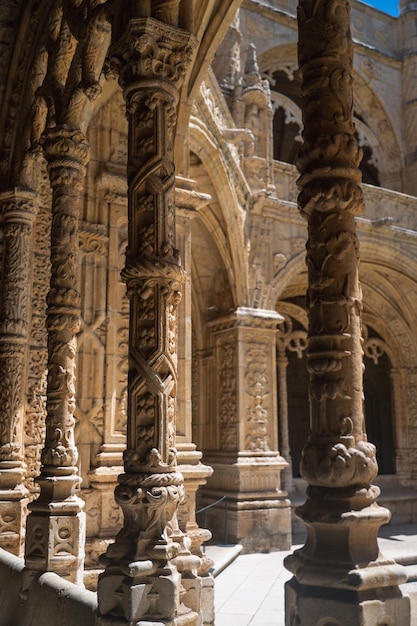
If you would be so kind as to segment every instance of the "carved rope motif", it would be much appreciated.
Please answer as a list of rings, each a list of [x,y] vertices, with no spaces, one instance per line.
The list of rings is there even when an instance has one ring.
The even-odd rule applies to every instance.
[[[310,484],[320,486],[344,486],[370,483],[377,473],[374,446],[366,441],[362,404],[361,293],[358,277],[358,245],[354,217],[363,211],[359,165],[361,153],[354,135],[352,81],[352,47],[349,29],[349,6],[346,0],[301,0],[298,9],[299,37],[299,56],[302,84],[304,139],[298,164],[301,175],[299,179],[299,209],[308,221],[307,261],[309,276],[307,302],[309,318],[308,359],[312,432],[303,453],[301,472]]]
[[[252,399],[246,413],[246,429],[245,446],[247,450],[266,451],[270,450],[269,423],[268,408],[264,406],[264,400],[267,395],[271,393],[270,382],[270,375],[268,370],[269,360],[269,346],[267,342],[263,343],[253,343],[246,349],[245,354],[246,365],[244,377],[245,391]]]

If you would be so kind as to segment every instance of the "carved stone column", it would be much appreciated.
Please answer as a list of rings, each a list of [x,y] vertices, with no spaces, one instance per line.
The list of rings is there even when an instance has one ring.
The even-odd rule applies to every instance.
[[[205,460],[213,466],[214,472],[203,492],[202,504],[211,504],[226,495],[226,499],[208,511],[209,527],[219,539],[242,544],[245,551],[250,552],[290,548],[291,541],[290,503],[281,487],[280,474],[287,464],[278,451],[275,360],[276,350],[276,325],[283,319],[277,312],[241,307],[231,315],[211,322],[216,362],[216,376],[211,393],[216,400],[216,451],[206,453]]]
[[[48,363],[46,432],[45,444],[41,456],[41,474],[36,480],[40,487],[40,495],[29,507],[32,513],[28,516],[25,554],[27,568],[39,571],[53,571],[73,582],[82,584],[85,534],[85,515],[82,511],[84,503],[74,492],[80,481],[77,471],[77,450],[74,443],[75,377],[76,337],[80,323],[80,303],[77,274],[78,246],[78,217],[89,147],[82,133],[64,126],[46,131],[43,144],[52,189],[51,280],[47,303]]]
[[[289,440],[288,415],[288,402],[287,379],[287,371],[288,361],[284,348],[278,350],[277,359],[278,403],[278,419],[280,439],[280,451],[284,459],[288,462],[288,466],[283,470],[282,477],[283,486],[287,492],[291,491],[293,484],[293,474],[292,463]]]
[[[180,505],[178,513],[179,525],[182,531],[186,533],[191,542],[190,551],[202,560],[197,573],[201,579],[201,602],[202,624],[208,626],[214,623],[214,580],[209,571],[214,562],[202,550],[202,544],[211,538],[211,532],[199,526],[196,519],[196,494],[199,487],[206,484],[207,478],[212,475],[213,469],[201,462],[202,454],[193,442],[192,431],[192,339],[191,302],[192,298],[191,287],[191,220],[197,215],[198,211],[210,201],[210,195],[195,192],[195,181],[176,176],[175,200],[177,221],[177,242],[186,276],[182,292],[181,302],[178,309],[178,333],[179,337],[178,354],[178,412],[176,432],[176,444],[179,468],[184,478],[185,497]]]
[[[291,457],[289,429],[288,398],[288,372],[287,374],[288,362],[287,351],[295,353],[301,359],[307,344],[307,335],[306,331],[299,329],[293,330],[293,324],[292,320],[289,316],[285,316],[285,322],[278,327],[277,353],[278,395],[278,414],[280,451],[282,455],[289,464],[285,469],[283,473],[283,483],[284,487],[287,491],[291,491],[293,487],[293,461]]]
[[[389,520],[389,512],[375,503],[379,490],[370,484],[377,474],[375,448],[366,438],[363,411],[363,371],[361,341],[361,291],[358,278],[359,253],[354,217],[364,210],[358,167],[361,155],[354,135],[352,85],[352,47],[349,24],[349,3],[345,0],[300,0],[298,9],[300,70],[302,74],[302,105],[304,124],[304,141],[298,165],[301,172],[299,206],[308,223],[309,237],[307,245],[309,334],[307,351],[310,386],[311,433],[302,455],[301,472],[308,484],[306,503],[296,511],[307,525],[307,540],[305,546],[287,558],[285,564],[295,577],[286,585],[286,625],[355,624],[410,623],[408,598],[403,598],[397,585],[405,581],[404,570],[393,561],[383,558],[378,549],[377,536],[380,526]]]
[[[0,195],[3,237],[3,247],[2,288],[0,316],[0,509],[0,546],[18,556],[22,555],[24,543],[24,528],[27,502],[26,495],[27,491],[23,484],[25,469],[23,445],[23,428],[27,374],[28,340],[28,330],[30,319],[31,285],[31,259],[33,226],[38,207],[36,195],[28,190],[14,189]]]
[[[177,326],[176,313],[184,276],[175,247],[175,212],[173,198],[175,179],[173,156],[173,141],[178,90],[191,57],[192,39],[185,31],[151,18],[134,17],[110,53],[110,62],[117,71],[126,102],[129,127],[128,158],[128,245],[123,273],[130,301],[127,427],[127,449],[124,455],[124,470],[115,491],[115,497],[123,512],[125,524],[103,559],[107,566],[98,583],[99,624],[114,622],[130,624],[198,625],[199,598],[184,592],[181,579],[192,579],[200,560],[189,552],[186,538],[178,527],[177,509],[184,493],[183,478],[177,467],[175,444],[177,367]],[[156,17],[175,24],[175,2],[151,4]]]

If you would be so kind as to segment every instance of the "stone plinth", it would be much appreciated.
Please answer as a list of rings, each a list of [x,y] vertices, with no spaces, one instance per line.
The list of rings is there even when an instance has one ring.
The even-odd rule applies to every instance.
[[[207,522],[202,518],[199,523],[207,524],[216,539],[228,543],[241,543],[245,552],[252,552],[289,549],[291,542],[291,525],[290,502],[286,497],[286,492],[281,491],[278,486],[280,473],[286,464],[279,455],[273,456],[237,458],[234,462],[220,455],[210,456],[210,463],[214,470],[213,477],[208,480],[208,486],[200,500],[201,507],[214,503],[220,499],[225,498],[206,512]]]

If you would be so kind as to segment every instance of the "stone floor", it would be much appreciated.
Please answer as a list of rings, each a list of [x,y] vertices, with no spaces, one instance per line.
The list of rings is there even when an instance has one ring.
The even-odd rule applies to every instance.
[[[284,609],[284,584],[292,575],[284,568],[283,559],[290,552],[275,552],[258,554],[240,555],[238,546],[213,546],[207,546],[207,552],[214,561],[216,618],[215,626],[285,626]],[[408,580],[406,587],[412,601],[412,617],[411,626],[417,626],[417,553],[417,525],[388,525],[381,529],[379,542],[381,551],[385,556],[394,558],[406,567]],[[303,543],[303,537],[295,538],[294,549]]]

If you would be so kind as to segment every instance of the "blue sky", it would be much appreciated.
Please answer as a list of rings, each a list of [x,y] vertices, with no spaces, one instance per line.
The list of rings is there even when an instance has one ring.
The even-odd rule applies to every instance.
[[[372,6],[393,16],[398,16],[399,11],[398,10],[399,4],[399,0],[364,0],[364,3]]]

